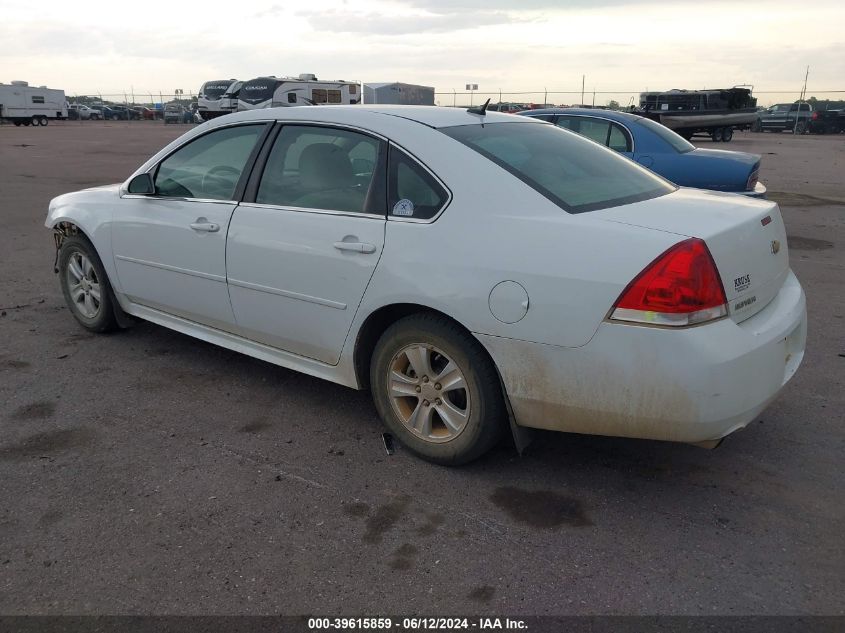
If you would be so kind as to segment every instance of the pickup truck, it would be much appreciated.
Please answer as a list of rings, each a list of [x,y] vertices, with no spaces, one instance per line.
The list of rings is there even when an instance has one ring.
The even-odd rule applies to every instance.
[[[770,131],[776,132],[793,131],[798,134],[805,134],[808,130],[810,118],[813,112],[812,106],[808,103],[786,103],[774,105],[758,113],[757,121],[752,126],[752,132]]]
[[[809,122],[809,132],[815,134],[837,134],[845,131],[845,110],[817,110],[812,113]]]

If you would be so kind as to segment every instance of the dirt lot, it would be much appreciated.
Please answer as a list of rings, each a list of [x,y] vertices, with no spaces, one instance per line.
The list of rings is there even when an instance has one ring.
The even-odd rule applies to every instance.
[[[729,146],[702,140],[702,146],[758,152],[764,157],[761,179],[784,208],[794,269],[806,288],[810,318],[807,356],[797,376],[762,417],[714,451],[655,442],[541,433],[522,459],[506,446],[467,468],[448,469],[431,466],[399,450],[389,458],[382,447],[380,425],[368,395],[313,379],[146,324],[116,335],[91,336],[79,327],[66,309],[52,268],[54,248],[43,223],[49,199],[66,191],[122,180],[152,152],[187,128],[150,123],[85,123],[32,128],[0,127],[0,308],[0,613],[290,613],[731,614],[844,614],[845,443],[845,138],[739,133]]]

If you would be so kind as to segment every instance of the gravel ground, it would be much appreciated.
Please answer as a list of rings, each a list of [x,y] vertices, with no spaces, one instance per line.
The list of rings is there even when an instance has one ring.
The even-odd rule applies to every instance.
[[[381,427],[368,395],[298,374],[145,323],[114,335],[91,336],[79,327],[65,307],[53,268],[52,238],[43,223],[49,199],[66,191],[122,180],[149,155],[187,128],[153,123],[71,123],[35,128],[0,127],[0,309],[0,613],[11,614],[507,613],[512,614],[845,614],[843,512],[845,412],[845,138],[739,133],[728,146],[701,140],[703,146],[753,151],[764,156],[761,178],[784,210],[793,267],[807,292],[810,320],[807,355],[800,371],[763,416],[714,451],[656,442],[542,433],[521,459],[506,445],[464,469],[432,467],[401,450],[387,457],[381,443]]]

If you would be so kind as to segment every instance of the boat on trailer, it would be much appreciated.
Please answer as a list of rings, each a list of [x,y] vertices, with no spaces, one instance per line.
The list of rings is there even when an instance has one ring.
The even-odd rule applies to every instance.
[[[640,113],[662,124],[688,139],[697,133],[706,133],[712,137],[714,141],[731,141],[733,129],[749,129],[757,119],[757,99],[753,97],[751,88],[737,86],[733,88],[706,90],[673,90],[661,92],[645,92],[640,94]]]

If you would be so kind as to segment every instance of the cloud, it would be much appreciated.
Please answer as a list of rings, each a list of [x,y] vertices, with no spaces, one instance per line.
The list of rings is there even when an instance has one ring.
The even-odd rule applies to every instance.
[[[373,13],[360,13],[332,10],[325,11],[309,11],[297,12],[297,16],[305,18],[314,30],[347,33],[362,33],[376,35],[393,36],[424,33],[446,33],[486,26],[512,23],[520,20],[515,18],[504,12],[493,12],[477,13],[471,12],[388,15]]]

